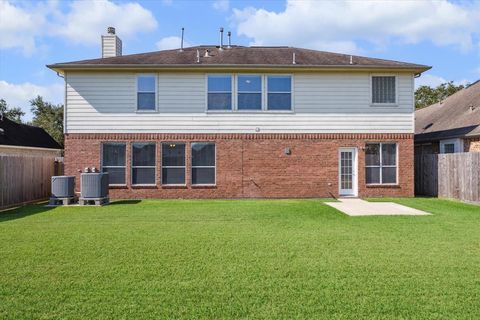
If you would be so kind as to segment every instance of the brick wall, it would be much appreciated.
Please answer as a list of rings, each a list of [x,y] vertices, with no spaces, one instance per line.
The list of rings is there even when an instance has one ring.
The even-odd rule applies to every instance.
[[[67,134],[65,141],[65,175],[77,175],[77,185],[79,180],[79,171],[86,167],[101,167],[101,143],[106,141],[127,142],[127,167],[126,174],[127,186],[110,190],[111,197],[116,198],[290,198],[327,197],[338,196],[338,147],[358,147],[358,189],[360,197],[375,196],[414,196],[413,159],[413,134],[407,134]],[[365,186],[364,154],[365,142],[388,142],[393,141],[398,143],[399,158],[399,180],[397,186]],[[157,186],[148,188],[132,187],[130,183],[131,141],[157,141]],[[216,145],[216,187],[192,187],[190,179],[190,152],[188,143],[196,141],[214,141]],[[186,169],[187,185],[183,187],[169,187],[160,185],[160,155],[160,142],[174,142],[176,141],[186,142]],[[284,151],[287,147],[291,149],[291,155],[286,155]]]
[[[480,152],[480,138],[468,138],[464,139],[464,148],[465,152]]]

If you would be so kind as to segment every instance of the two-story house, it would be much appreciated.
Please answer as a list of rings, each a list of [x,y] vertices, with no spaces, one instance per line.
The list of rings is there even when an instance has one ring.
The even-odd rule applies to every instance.
[[[122,56],[122,44],[112,27],[102,38],[102,58],[48,65],[65,78],[65,174],[76,175],[84,168],[93,166],[109,173],[113,198],[210,198],[372,196],[414,196],[413,162],[414,142],[414,78],[430,68],[423,65],[289,47],[201,46]]]

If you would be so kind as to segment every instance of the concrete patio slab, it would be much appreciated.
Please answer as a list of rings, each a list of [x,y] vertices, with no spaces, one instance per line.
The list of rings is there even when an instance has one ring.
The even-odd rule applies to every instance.
[[[431,215],[429,213],[419,210],[395,203],[389,202],[368,202],[364,200],[360,199],[352,198],[340,198],[338,202],[326,202],[324,203],[350,216],[370,216],[397,215]]]

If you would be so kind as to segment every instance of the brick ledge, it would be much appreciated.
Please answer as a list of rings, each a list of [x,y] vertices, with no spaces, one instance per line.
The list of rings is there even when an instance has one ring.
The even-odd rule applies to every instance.
[[[226,134],[198,134],[180,133],[176,134],[160,133],[71,133],[64,136],[68,140],[78,139],[107,140],[113,141],[132,140],[161,140],[165,141],[184,140],[230,140],[234,139],[247,140],[270,140],[274,139],[287,140],[331,140],[354,139],[372,140],[399,139],[413,139],[414,133],[318,133],[312,134],[298,133],[272,133],[244,134],[238,133]]]

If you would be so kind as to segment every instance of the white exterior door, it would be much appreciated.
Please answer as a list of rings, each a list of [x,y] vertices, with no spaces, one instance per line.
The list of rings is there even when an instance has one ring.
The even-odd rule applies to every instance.
[[[357,148],[339,148],[339,192],[340,196],[357,196],[357,187],[358,183],[357,178]]]

